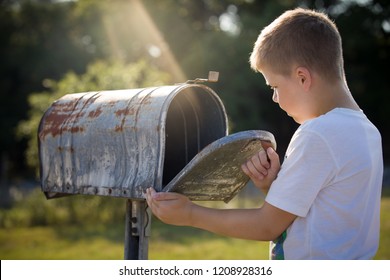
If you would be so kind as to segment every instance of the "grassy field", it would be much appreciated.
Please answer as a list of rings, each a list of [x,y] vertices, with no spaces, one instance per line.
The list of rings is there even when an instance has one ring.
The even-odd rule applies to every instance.
[[[124,224],[106,224],[81,226],[16,227],[0,229],[0,259],[74,259],[78,260],[85,259],[97,259],[101,260],[118,259],[123,259],[124,243]],[[203,231],[186,227],[169,226],[161,223],[157,220],[152,221],[152,233],[149,246],[149,259],[252,259],[268,259],[268,242],[261,242],[247,241],[222,237]],[[375,259],[390,259],[390,196],[384,196],[382,200],[381,231],[380,247]]]
[[[120,225],[92,226],[83,228],[73,227],[43,227],[0,229],[0,259],[7,259],[123,259],[124,245],[124,227]],[[214,235],[207,232],[185,227],[177,227],[164,225],[158,221],[153,221],[153,228],[149,246],[149,259],[268,259],[268,242],[257,242],[226,238]]]

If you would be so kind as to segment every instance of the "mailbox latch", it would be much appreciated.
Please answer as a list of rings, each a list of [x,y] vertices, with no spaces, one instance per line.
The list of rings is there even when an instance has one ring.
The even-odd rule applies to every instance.
[[[219,72],[213,71],[209,71],[208,77],[207,79],[203,78],[197,78],[194,80],[189,80],[184,83],[188,84],[196,83],[213,82],[217,82],[219,77]]]

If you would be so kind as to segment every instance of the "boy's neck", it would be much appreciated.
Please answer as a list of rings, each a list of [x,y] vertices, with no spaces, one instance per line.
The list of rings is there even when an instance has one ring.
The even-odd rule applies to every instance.
[[[344,108],[353,110],[360,111],[360,109],[358,105],[354,99],[345,81],[341,79],[339,82],[329,83],[329,82],[324,85],[318,93],[317,112],[318,116],[325,114],[330,111],[336,108]]]

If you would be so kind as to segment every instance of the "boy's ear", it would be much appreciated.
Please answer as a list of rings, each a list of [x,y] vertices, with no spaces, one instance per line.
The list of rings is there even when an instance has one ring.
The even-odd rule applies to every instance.
[[[312,76],[310,70],[305,67],[297,67],[295,73],[299,83],[303,88],[307,92],[310,88],[312,84]]]

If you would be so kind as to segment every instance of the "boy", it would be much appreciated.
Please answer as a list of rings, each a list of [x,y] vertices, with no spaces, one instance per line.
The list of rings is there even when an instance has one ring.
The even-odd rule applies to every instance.
[[[378,131],[362,112],[350,93],[345,79],[340,35],[334,23],[323,13],[298,8],[284,13],[263,30],[257,40],[250,58],[251,67],[262,74],[273,91],[273,100],[300,125],[291,140],[281,167],[277,153],[271,148],[258,153],[242,165],[242,169],[252,180],[256,186],[267,194],[263,205],[256,209],[215,209],[202,207],[193,203],[183,195],[172,193],[157,193],[152,189],[148,189],[146,195],[148,205],[156,216],[166,223],[196,227],[227,236],[254,240],[273,241],[271,258],[276,259],[367,259],[374,258],[379,242],[379,216],[383,163],[381,147],[381,137]]]

